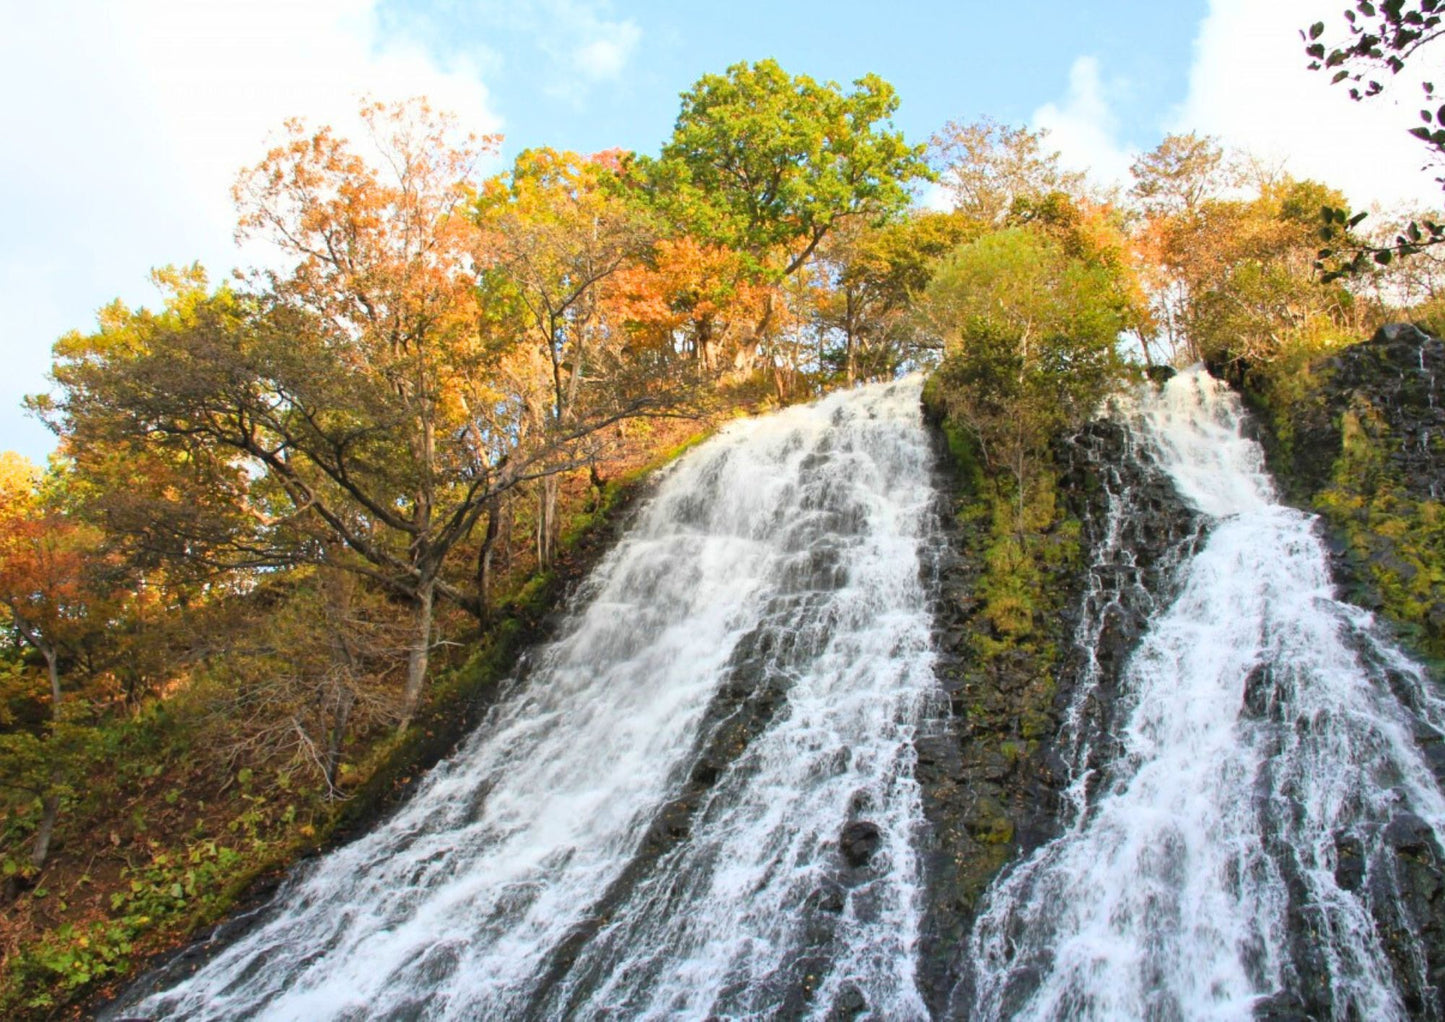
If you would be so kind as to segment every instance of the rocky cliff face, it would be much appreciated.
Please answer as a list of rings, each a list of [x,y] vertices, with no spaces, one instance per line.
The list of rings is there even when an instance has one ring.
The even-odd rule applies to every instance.
[[[918,771],[931,832],[925,842],[927,905],[920,985],[937,1017],[969,1002],[967,941],[982,892],[1000,869],[1055,836],[1061,823],[1063,793],[1084,744],[1089,763],[1110,755],[1107,736],[1115,705],[1117,669],[1137,643],[1150,612],[1172,594],[1174,568],[1198,536],[1198,518],[1184,506],[1167,479],[1120,423],[1100,420],[1060,444],[1056,452],[1065,522],[1078,524],[1078,551],[1053,572],[1054,605],[1068,610],[1047,623],[1035,641],[981,656],[988,630],[976,592],[983,568],[978,527],[954,520],[949,548],[937,558],[939,679],[950,705],[936,729],[918,740]],[[941,490],[957,489],[944,479]]]
[[[1266,428],[1263,437],[1272,469],[1288,499],[1321,515],[1335,558],[1336,575],[1350,601],[1381,612],[1392,621],[1409,647],[1439,664],[1445,660],[1445,343],[1405,323],[1383,327],[1371,340],[1345,349],[1313,366],[1301,387],[1246,395]]]
[[[1377,612],[1413,653],[1426,659],[1440,681],[1445,654],[1445,343],[1408,324],[1391,324],[1369,339],[1314,364],[1303,381],[1245,393],[1260,421],[1270,468],[1289,501],[1318,515],[1332,554],[1334,574],[1346,599]],[[1421,939],[1416,947],[1397,930],[1384,934],[1411,1013],[1438,1016],[1445,1007],[1445,861],[1422,820],[1404,812],[1390,823],[1383,836],[1394,852],[1393,869],[1370,873],[1348,838],[1340,841],[1338,873],[1346,883],[1371,885],[1378,899],[1414,922]],[[1445,784],[1445,742],[1425,730],[1416,737],[1441,782]],[[1270,1005],[1261,1017],[1284,1020],[1309,1017],[1303,1006]]]

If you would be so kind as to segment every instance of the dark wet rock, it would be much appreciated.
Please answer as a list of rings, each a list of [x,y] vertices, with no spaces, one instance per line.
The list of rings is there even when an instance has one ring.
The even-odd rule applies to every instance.
[[[869,863],[881,845],[882,837],[880,829],[875,823],[860,820],[848,823],[843,827],[839,840],[839,849],[844,859],[850,867],[857,868]]]
[[[1407,649],[1439,658],[1445,647],[1445,585],[1438,578],[1440,546],[1429,541],[1430,523],[1445,494],[1445,343],[1407,323],[1383,326],[1370,340],[1344,349],[1313,364],[1285,400],[1255,380],[1243,393],[1264,428],[1260,436],[1270,468],[1288,502],[1317,513],[1340,597],[1379,614]],[[1400,813],[1378,832],[1338,835],[1335,842],[1335,880],[1343,890],[1358,892],[1367,899],[1406,1011],[1412,1017],[1445,1018],[1445,863],[1428,824],[1412,814]],[[1264,1007],[1256,1017],[1288,1019],[1332,1014],[1327,963],[1318,960],[1317,943],[1309,937],[1323,922],[1312,917],[1303,891],[1291,884],[1290,924],[1298,1002]],[[1423,760],[1445,782],[1445,740],[1427,728],[1415,729]],[[1397,671],[1382,668],[1392,692],[1408,706],[1416,700]],[[1248,688],[1245,701],[1252,713],[1262,710]]]
[[[1173,367],[1169,365],[1150,365],[1147,370],[1147,375],[1150,381],[1161,386],[1177,374],[1177,370]]]
[[[841,990],[825,1017],[828,1022],[849,1022],[865,1014],[869,1010],[866,998],[856,985],[849,983]]]
[[[1303,999],[1293,992],[1281,992],[1256,1003],[1254,1015],[1256,1022],[1314,1022],[1315,1016],[1309,1012],[1308,1007]]]
[[[808,906],[817,911],[824,912],[834,915],[841,913],[846,906],[847,894],[841,884],[833,881],[828,881],[808,898]]]
[[[1382,836],[1385,842],[1399,852],[1418,856],[1429,854],[1434,847],[1433,833],[1429,825],[1419,817],[1411,813],[1401,813],[1396,815],[1386,827]]]
[[[1358,837],[1351,835],[1338,838],[1336,842],[1336,859],[1335,874],[1336,882],[1344,891],[1356,891],[1362,886],[1365,876],[1364,845]]]
[[[1119,422],[1099,421],[1057,445],[1060,496],[1069,517],[1079,525],[1079,554],[1058,565],[1045,583],[1058,610],[1042,623],[1047,632],[1034,647],[997,650],[986,658],[978,656],[982,603],[977,594],[985,538],[947,512],[943,518],[953,524],[948,550],[935,557],[937,677],[948,706],[946,728],[919,738],[917,774],[929,829],[920,848],[927,882],[919,971],[920,988],[935,1017],[949,1017],[955,1006],[967,1004],[970,981],[966,944],[983,891],[1005,865],[1057,836],[1063,791],[1073,774],[1074,750],[1059,744],[1060,727],[1082,684],[1089,687],[1080,727],[1101,762],[1113,753],[1109,732],[1117,712],[1118,673],[1139,641],[1150,613],[1174,593],[1176,568],[1198,541],[1200,522],[1182,503],[1165,475]],[[1111,500],[1126,503],[1118,522],[1109,523]],[[945,477],[939,489],[958,493],[963,482]],[[1040,661],[1039,648],[1060,650],[1053,662]],[[1105,543],[1117,535],[1118,547]]]
[[[1398,323],[1382,327],[1369,341],[1348,347],[1311,368],[1318,383],[1310,395],[1283,408],[1265,408],[1261,419],[1274,425],[1264,439],[1270,458],[1270,466],[1292,499],[1306,503],[1328,486],[1345,442],[1345,413],[1376,419],[1392,436],[1391,464],[1406,491],[1418,499],[1445,498],[1445,465],[1438,442],[1445,421],[1445,343],[1410,324]],[[1261,395],[1245,393],[1256,406]]]

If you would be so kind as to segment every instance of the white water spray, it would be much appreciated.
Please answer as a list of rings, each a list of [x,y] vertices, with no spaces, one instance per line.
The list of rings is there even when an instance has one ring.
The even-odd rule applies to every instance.
[[[316,864],[282,891],[272,916],[186,981],[132,1009],[136,1015],[187,1019],[550,1018],[562,1003],[581,1017],[771,1017],[791,995],[799,1013],[821,1017],[846,983],[882,1018],[907,1019],[923,1015],[912,974],[919,882],[911,842],[922,817],[912,771],[912,734],[932,687],[931,620],[920,575],[920,550],[932,522],[930,460],[916,380],[861,389],[733,426],[681,462],[591,582],[588,600],[524,683],[391,820]],[[654,863],[639,860],[639,850],[657,812],[692,773],[721,690],[745,682],[770,686],[777,703],[761,732],[728,760],[694,812],[691,834]],[[838,848],[841,828],[861,817],[878,828],[878,848],[868,867],[848,872]],[[588,926],[601,927],[569,973],[557,950]],[[818,891],[831,898],[826,949],[815,947]],[[746,652],[758,677],[737,676]]]
[[[1408,933],[1399,905],[1379,903],[1372,877],[1395,868],[1382,832],[1403,813],[1423,822],[1438,846],[1445,831],[1445,801],[1413,738],[1417,727],[1441,734],[1445,713],[1423,672],[1379,639],[1368,614],[1334,599],[1325,552],[1308,516],[1278,505],[1257,444],[1239,435],[1241,412],[1233,394],[1202,372],[1192,371],[1139,398],[1130,419],[1185,498],[1213,520],[1206,544],[1186,568],[1181,592],[1171,607],[1153,620],[1119,687],[1129,704],[1120,757],[1091,801],[1081,795],[1064,833],[1005,876],[990,893],[973,935],[975,1013],[982,1018],[1103,1019],[1247,1018],[1269,998],[1284,996],[1346,1018],[1391,1019],[1406,1014],[1377,919]],[[1364,881],[1350,881],[1344,857],[1363,859]],[[1306,975],[1325,990],[1304,990]]]

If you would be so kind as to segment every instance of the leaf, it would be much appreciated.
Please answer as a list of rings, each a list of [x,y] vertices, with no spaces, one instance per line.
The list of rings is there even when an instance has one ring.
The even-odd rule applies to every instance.
[[[1359,225],[1368,215],[1368,211],[1363,211],[1350,218],[1348,225],[1351,229]]]
[[[1318,39],[1324,32],[1325,26],[1323,22],[1317,22],[1310,26],[1309,33],[1309,38],[1312,40]]]
[[[1374,260],[1377,264],[1384,265],[1388,265],[1392,262],[1393,254],[1389,249],[1382,249],[1374,253]]]

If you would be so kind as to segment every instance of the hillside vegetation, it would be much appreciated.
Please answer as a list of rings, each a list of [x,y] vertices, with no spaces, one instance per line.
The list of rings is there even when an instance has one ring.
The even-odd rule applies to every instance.
[[[30,400],[60,444],[44,471],[11,454],[0,459],[0,1014],[55,1018],[226,912],[263,877],[358,826],[461,733],[575,576],[591,561],[639,479],[726,417],[921,368],[931,373],[925,397],[957,460],[959,525],[979,564],[968,638],[981,665],[1006,656],[1033,678],[1003,740],[1033,743],[1047,722],[1060,586],[1081,547],[1061,496],[1057,438],[1085,423],[1108,393],[1156,365],[1200,360],[1283,401],[1311,362],[1401,316],[1437,320],[1441,278],[1426,254],[1321,283],[1315,267],[1321,209],[1345,207],[1328,185],[1269,172],[1197,135],[1173,135],[1137,162],[1130,192],[1106,195],[1062,167],[1043,134],[990,122],[950,123],[925,147],[893,129],[894,89],[873,75],[842,89],[762,61],[698,80],[659,153],[524,151],[506,172],[480,180],[474,168],[496,146],[419,102],[365,108],[365,141],[298,123],[235,184],[239,235],[273,244],[278,261],[218,285],[198,266],[159,269],[160,309],[105,308],[95,328],[55,343],[52,392]],[[932,180],[950,209],[924,210],[914,196]],[[1440,517],[1432,495],[1412,515]]]

